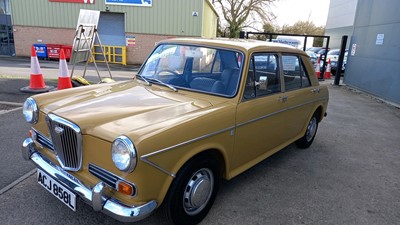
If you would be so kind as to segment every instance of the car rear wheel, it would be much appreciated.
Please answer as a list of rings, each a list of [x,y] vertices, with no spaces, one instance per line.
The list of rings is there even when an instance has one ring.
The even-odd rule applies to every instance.
[[[188,225],[197,224],[204,219],[211,207],[215,199],[218,189],[220,176],[217,162],[214,159],[206,157],[201,157],[188,161],[178,173],[170,188],[162,206],[160,210],[162,210],[164,214],[172,224],[179,225]]]
[[[314,113],[309,122],[304,136],[295,142],[296,146],[300,148],[308,148],[312,143],[314,139],[318,129],[318,120],[319,122],[318,115],[318,111]]]

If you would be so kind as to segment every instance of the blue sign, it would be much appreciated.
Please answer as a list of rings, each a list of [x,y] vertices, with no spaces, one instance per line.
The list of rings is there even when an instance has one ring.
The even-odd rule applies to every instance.
[[[134,6],[152,6],[152,0],[105,0],[105,4],[123,5]]]

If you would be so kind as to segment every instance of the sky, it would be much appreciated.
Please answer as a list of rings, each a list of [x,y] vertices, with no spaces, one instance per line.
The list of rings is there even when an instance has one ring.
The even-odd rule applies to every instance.
[[[287,25],[292,25],[298,21],[307,21],[308,19],[318,26],[325,26],[327,20],[330,0],[276,0],[272,9],[276,17],[275,23],[280,26]]]

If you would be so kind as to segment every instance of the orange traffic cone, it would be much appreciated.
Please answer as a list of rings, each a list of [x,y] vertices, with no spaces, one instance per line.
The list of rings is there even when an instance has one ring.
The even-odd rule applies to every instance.
[[[29,86],[21,88],[20,90],[21,92],[34,93],[40,93],[47,92],[55,87],[50,86],[46,86],[41,71],[39,63],[34,46],[32,46],[31,49],[31,67],[30,82]]]
[[[58,88],[56,89],[60,90],[70,88],[72,88],[72,84],[71,79],[69,75],[68,68],[64,51],[62,48],[60,52],[59,69]]]
[[[328,62],[326,70],[325,75],[324,74],[325,79],[331,79],[331,61],[332,60],[328,59]]]
[[[320,79],[321,74],[320,69],[320,61],[319,57],[316,66],[315,64],[315,68],[316,74],[318,79]]]

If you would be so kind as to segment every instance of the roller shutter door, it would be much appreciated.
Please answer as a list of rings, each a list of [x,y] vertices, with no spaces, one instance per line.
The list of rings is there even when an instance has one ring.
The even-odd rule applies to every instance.
[[[117,13],[101,12],[99,21],[98,30],[98,31],[102,45],[120,46],[124,46],[126,45],[125,38],[125,17],[124,13]]]

